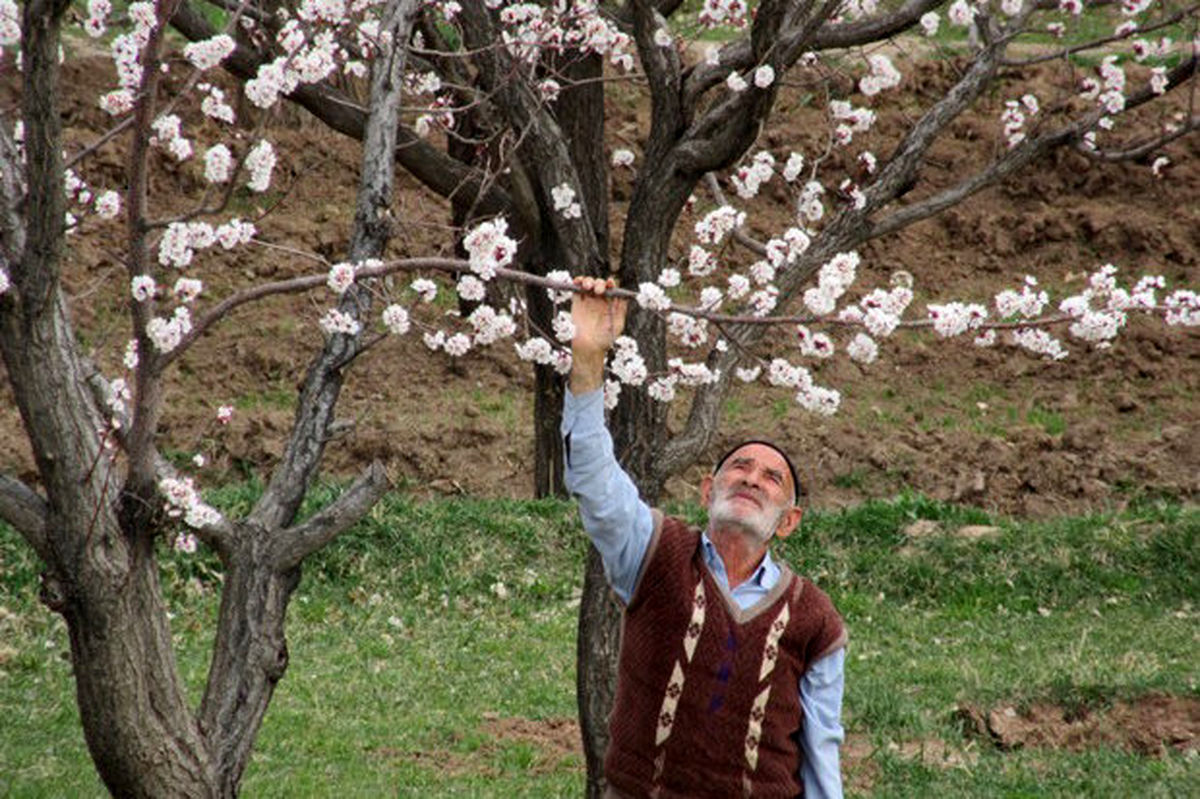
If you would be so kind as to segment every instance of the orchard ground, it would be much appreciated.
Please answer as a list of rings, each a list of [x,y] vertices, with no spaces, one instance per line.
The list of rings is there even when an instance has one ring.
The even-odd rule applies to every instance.
[[[759,385],[739,386],[729,395],[713,456],[739,437],[768,434],[789,448],[805,473],[814,507],[835,507],[909,488],[931,496],[1029,517],[1119,505],[1147,492],[1192,499],[1200,487],[1200,334],[1137,319],[1108,352],[1067,340],[1070,359],[1052,364],[1008,348],[985,350],[923,334],[900,333],[882,343],[880,360],[864,368],[843,357],[811,365],[817,382],[841,390],[844,408],[831,419],[808,414],[794,405],[788,392]],[[1147,163],[1099,164],[1065,151],[1020,176],[863,250],[862,290],[885,284],[893,270],[908,270],[916,278],[914,306],[953,299],[983,302],[1032,273],[1058,298],[1080,289],[1084,276],[1111,261],[1132,284],[1143,273],[1163,274],[1172,286],[1200,285],[1200,136],[1173,143],[1165,179],[1155,179]],[[379,458],[398,485],[423,495],[530,496],[532,483],[531,376],[507,344],[481,349],[458,361],[427,351],[416,332],[376,347],[353,366],[340,406],[346,432],[326,450],[326,475],[344,476]],[[170,385],[163,451],[209,485],[262,473],[280,452],[298,383],[321,334],[316,322],[334,296],[320,290],[305,296],[278,297],[238,311],[184,356]],[[274,194],[235,196],[233,213],[259,219],[260,238],[271,245],[224,255],[206,251],[206,296],[215,297],[251,280],[277,280],[322,269],[297,253],[316,253],[333,262],[345,256],[356,185],[358,146],[292,109],[267,130],[281,156]],[[127,337],[127,276],[102,237],[73,237],[67,274],[80,333],[100,363],[115,371]],[[397,230],[389,256],[449,253],[444,202],[405,179],[396,199]],[[69,58],[63,84],[69,100],[65,121],[70,142],[93,142],[108,121],[91,99],[109,85],[105,58]],[[978,148],[994,146],[1000,97],[986,111],[957,121],[928,159],[927,172],[949,178],[971,168]],[[806,120],[818,112],[784,91],[780,118],[759,144],[780,156],[815,150]],[[0,407],[0,470],[37,482],[17,412],[5,390]],[[632,88],[609,102],[613,147],[635,147],[644,113]],[[933,60],[899,89],[914,96],[942,92],[958,67],[953,61]],[[772,205],[750,224],[787,226],[791,206],[778,178],[764,190]],[[183,170],[164,156],[152,190],[198,186],[195,163]],[[99,152],[93,186],[121,188],[118,153],[109,144]],[[707,464],[699,464],[667,484],[670,498],[692,498]],[[615,248],[631,171],[612,169]],[[799,358],[785,330],[771,356]],[[215,423],[218,404],[236,408],[227,428]],[[877,123],[884,134],[900,121],[887,110]],[[209,461],[201,470],[190,461],[197,452]],[[446,289],[440,302],[454,308]]]
[[[843,358],[811,366],[818,382],[843,391],[843,409],[831,419],[805,414],[784,391],[744,385],[730,394],[713,456],[744,435],[770,435],[789,449],[807,477],[814,509],[827,511],[906,490],[999,514],[1033,518],[1114,510],[1158,495],[1193,504],[1200,487],[1200,334],[1139,320],[1106,352],[1069,341],[1070,359],[1052,364],[1008,349],[986,350],[903,333],[883,344],[879,362],[863,368]],[[1193,135],[1167,148],[1173,163],[1160,181],[1145,163],[1100,165],[1067,151],[939,216],[864,248],[862,286],[884,285],[897,268],[914,273],[918,304],[957,299],[983,302],[1032,273],[1059,298],[1080,288],[1085,275],[1111,261],[1131,283],[1144,272],[1163,274],[1172,286],[1200,285],[1200,137]],[[412,334],[383,342],[353,366],[340,406],[346,429],[327,449],[325,476],[346,477],[379,458],[404,494],[421,499],[445,497],[529,498],[532,482],[530,370],[503,344],[455,360],[433,354]],[[238,482],[264,474],[281,450],[298,384],[321,335],[316,322],[332,300],[328,291],[280,298],[240,310],[181,359],[163,426],[163,452],[209,487]],[[358,166],[358,147],[292,110],[268,128],[280,157],[277,194],[237,195],[235,213],[259,219],[260,238],[272,245],[227,255],[207,254],[206,296],[219,297],[236,285],[306,274],[321,268],[296,253],[317,253],[334,263],[346,255]],[[128,335],[127,276],[109,241],[80,236],[72,240],[67,275],[80,334],[101,364],[115,370]],[[431,749],[435,735],[411,745],[381,744],[373,756],[419,761],[421,751],[453,771],[455,752],[468,759],[490,739],[501,740],[500,771],[558,745],[540,744],[533,754],[511,743],[533,736],[576,739],[561,714],[537,722],[497,710]],[[901,767],[913,750],[920,761],[942,757],[945,737],[866,744],[863,729],[902,728],[908,719],[885,701],[885,666],[879,666],[878,694],[863,697],[848,748],[852,781]],[[396,200],[397,231],[389,256],[449,253],[444,202],[406,180]],[[94,106],[94,96],[111,85],[108,60],[70,58],[65,65],[68,139],[80,144],[95,140],[109,120]],[[984,113],[960,119],[928,158],[927,173],[949,179],[971,168],[980,147],[995,147],[1003,96],[995,96]],[[785,92],[783,121],[766,132],[760,144],[779,155],[812,149],[813,109]],[[10,394],[0,388],[0,471],[37,481]],[[1008,699],[990,683],[987,704],[962,708],[963,726],[988,740],[1024,734],[1006,711]],[[644,112],[632,90],[611,100],[613,147],[637,147]],[[932,61],[898,90],[916,96],[943,93],[957,67],[952,61]],[[791,204],[777,180],[766,189],[774,207],[750,220],[760,234],[788,222]],[[946,644],[966,658],[1009,632],[1009,620],[988,616],[988,635]],[[199,186],[194,164],[180,170],[165,158],[155,179],[158,189]],[[667,484],[668,501],[693,500],[707,464],[699,464]],[[96,187],[121,188],[120,161],[111,144],[100,150]],[[1151,707],[1151,718],[1195,724],[1195,706],[1175,698]],[[615,248],[633,173],[613,169]],[[349,613],[313,589],[325,608],[298,637],[308,636]],[[1131,729],[1146,728],[1145,704],[1116,705]],[[857,616],[893,618],[887,602],[863,598]],[[543,619],[566,641],[572,625],[570,610]],[[267,727],[262,763],[288,756]],[[1158,609],[1195,618],[1174,593]],[[216,408],[228,404],[236,409],[229,426],[216,423]],[[283,697],[268,719],[296,718]],[[785,335],[771,355],[798,359]],[[1164,621],[1163,640],[1182,633],[1185,622]],[[889,637],[881,627],[878,647],[860,649],[869,664]],[[1183,663],[1195,650],[1195,638],[1170,655]],[[1132,610],[1117,628],[1133,630],[1144,620]],[[1104,658],[1104,652],[1081,644],[1075,658]],[[1043,718],[1056,712],[1022,707],[1018,718]],[[899,123],[891,110],[880,115],[882,132]],[[1159,687],[1179,693],[1186,680],[1172,677]],[[404,618],[410,636],[431,620]],[[6,80],[0,101],[11,104],[14,90]],[[577,781],[578,755],[572,755],[570,781]],[[191,464],[197,452],[209,461],[202,469]],[[341,668],[340,657],[329,654],[328,669]]]

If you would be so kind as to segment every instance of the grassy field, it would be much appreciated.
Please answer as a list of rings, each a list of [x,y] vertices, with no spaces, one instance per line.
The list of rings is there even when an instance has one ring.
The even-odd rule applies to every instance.
[[[1100,712],[1115,702],[1154,693],[1199,698],[1200,509],[1149,500],[1118,514],[1021,524],[911,496],[837,512],[813,513],[781,553],[829,591],[848,621],[852,638],[847,669],[846,725],[850,736],[844,769],[851,796],[1192,796],[1200,794],[1200,759],[1194,753],[1147,757],[1109,746],[1073,751],[1028,748],[1005,752],[965,734],[954,709],[1053,702]],[[459,500],[419,504],[394,495],[308,567],[290,610],[291,667],[277,692],[244,783],[244,796],[572,797],[582,793],[582,759],[574,750],[574,637],[583,545],[574,508],[567,503]],[[35,602],[37,565],[10,529],[0,531],[0,797],[102,796],[86,754],[74,705],[64,625]],[[200,695],[216,602],[214,561],[167,552],[163,558],[182,672],[195,702]],[[234,509],[251,501],[248,488],[234,488],[213,499]],[[978,539],[955,535],[961,525],[993,525]],[[904,532],[921,519],[934,521],[920,537]]]

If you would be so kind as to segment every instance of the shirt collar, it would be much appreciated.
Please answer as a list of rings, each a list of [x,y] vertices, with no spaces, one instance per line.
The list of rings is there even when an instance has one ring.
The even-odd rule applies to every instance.
[[[768,548],[758,567],[746,582],[765,588],[771,588],[778,581],[780,572],[779,566],[775,563]],[[701,531],[701,538],[705,563],[714,574],[719,574],[728,584],[728,575],[724,562],[714,544],[708,536],[706,531]]]

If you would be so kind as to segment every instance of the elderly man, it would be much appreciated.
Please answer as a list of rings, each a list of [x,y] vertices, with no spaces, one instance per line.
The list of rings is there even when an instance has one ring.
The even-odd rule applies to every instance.
[[[624,326],[625,303],[603,295],[610,283],[581,277],[571,310],[576,333],[572,344],[573,365],[562,419],[569,488],[578,500],[585,529],[601,555],[610,585],[625,606],[617,695],[610,723],[611,740],[604,767],[611,797],[842,797],[838,758],[845,636],[844,624],[825,594],[769,555],[768,542],[791,534],[801,519],[796,471],[783,451],[766,441],[744,442],[725,455],[701,484],[701,499],[710,517],[703,532],[648,507],[614,458],[611,438],[604,425],[602,391],[605,355]]]

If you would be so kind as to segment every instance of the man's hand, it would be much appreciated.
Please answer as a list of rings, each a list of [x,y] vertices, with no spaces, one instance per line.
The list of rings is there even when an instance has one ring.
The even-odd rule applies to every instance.
[[[623,330],[627,309],[627,300],[604,296],[606,291],[614,285],[613,281],[590,277],[578,277],[573,280],[581,292],[573,293],[571,310],[575,333],[572,343],[572,369],[569,380],[569,386],[572,393],[577,395],[596,390],[603,385],[603,370],[606,353]]]

